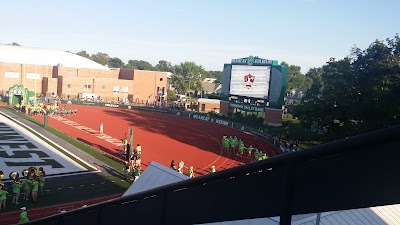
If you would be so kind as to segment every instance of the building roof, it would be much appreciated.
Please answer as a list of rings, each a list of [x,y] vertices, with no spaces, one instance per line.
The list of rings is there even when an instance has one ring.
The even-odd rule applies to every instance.
[[[213,99],[199,98],[197,101],[200,103],[210,103],[219,104],[221,100],[217,99]]]
[[[4,45],[0,45],[0,62],[9,63],[40,65],[56,66],[61,63],[65,67],[82,68],[97,69],[101,69],[108,70],[108,68],[102,65],[91,60],[72,53],[69,53],[64,51],[49,49],[28,47],[20,46]]]
[[[203,91],[206,93],[209,93],[210,94],[214,92],[219,85],[218,83],[210,83],[206,82],[202,84]]]
[[[305,88],[295,88],[290,91],[288,96],[285,97],[288,99],[301,100],[305,95],[307,91],[307,89]]]
[[[189,179],[189,177],[185,175],[181,174],[176,171],[162,165],[153,161],[144,171],[140,176],[128,189],[122,196],[126,196],[130,195],[155,188],[165,185],[177,182],[184,180]]]

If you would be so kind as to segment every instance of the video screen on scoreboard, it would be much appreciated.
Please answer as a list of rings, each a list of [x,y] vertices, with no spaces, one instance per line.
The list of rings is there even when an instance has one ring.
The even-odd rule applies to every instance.
[[[232,95],[245,96],[255,98],[264,99],[268,99],[268,94],[270,77],[271,67],[269,66],[259,66],[237,65],[232,65],[231,73],[230,90],[229,94]]]

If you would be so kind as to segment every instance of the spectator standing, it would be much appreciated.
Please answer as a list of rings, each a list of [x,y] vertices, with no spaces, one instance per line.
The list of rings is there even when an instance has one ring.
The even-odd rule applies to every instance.
[[[178,171],[179,173],[183,174],[184,162],[181,160],[178,165]]]
[[[142,148],[140,144],[137,144],[137,146],[135,150],[135,151],[137,155],[136,163],[134,163],[139,165],[141,164],[141,160]]]
[[[37,199],[37,193],[39,189],[39,178],[35,178],[32,184],[32,198],[35,203]]]
[[[25,179],[22,183],[23,189],[25,194],[24,195],[24,200],[29,200],[29,198],[31,191],[31,184],[29,180],[27,179]]]
[[[3,183],[0,183],[0,210],[3,209],[5,209],[6,205],[7,196],[8,192]]]
[[[17,179],[15,180],[14,181],[12,185],[13,193],[14,193],[13,202],[11,203],[19,204],[19,200],[21,185],[21,184]]]
[[[133,182],[135,182],[139,177],[141,173],[140,172],[140,167],[137,165],[135,165],[134,169],[133,173],[134,171],[134,178]]]
[[[176,166],[175,165],[174,160],[172,160],[170,166],[171,169],[176,170]]]
[[[103,123],[101,123],[99,129],[100,134],[103,134],[104,132],[104,127]]]
[[[125,178],[125,180],[129,181],[128,180],[128,175],[130,168],[130,166],[128,162],[126,160],[125,165],[123,169],[124,174]]]
[[[214,164],[211,168],[211,173],[215,173],[216,171]]]
[[[194,173],[193,166],[191,166],[188,171],[189,172],[189,176],[190,178],[194,178]]]
[[[22,211],[20,215],[20,219],[19,223],[25,223],[29,222],[28,216],[27,214],[26,207],[23,207],[19,209],[23,210]]]

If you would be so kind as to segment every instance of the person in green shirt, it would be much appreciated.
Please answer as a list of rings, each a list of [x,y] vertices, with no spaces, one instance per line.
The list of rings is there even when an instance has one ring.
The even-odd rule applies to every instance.
[[[259,161],[263,159],[264,158],[262,158],[264,153],[261,151],[259,151],[256,155],[255,153],[255,158]]]
[[[189,175],[190,178],[194,178],[194,173],[193,166],[192,166],[188,169]]]
[[[34,179],[34,180],[32,184],[32,198],[35,203],[37,199],[37,194],[39,187],[39,178],[38,178]]]
[[[21,183],[16,179],[16,181],[15,179],[12,185],[13,193],[14,193],[13,202],[11,203],[19,204],[20,191],[21,187]]]
[[[6,205],[7,195],[9,193],[6,188],[5,188],[3,183],[0,183],[0,210],[3,209],[5,209]]]
[[[178,172],[182,174],[183,174],[183,170],[185,167],[184,162],[181,160],[178,164]]]
[[[22,183],[23,188],[24,192],[24,200],[29,200],[29,197],[31,193],[31,186],[32,186],[31,182],[27,179],[25,179]]]
[[[228,152],[230,147],[230,143],[228,138],[226,136],[223,141],[224,149],[227,153]]]
[[[39,171],[39,181],[38,179],[40,191],[41,197],[43,194],[44,186],[45,182],[44,175],[45,177],[45,172],[42,166],[41,168],[40,166]]]
[[[232,149],[235,153],[236,152],[238,147],[239,142],[237,137],[235,136],[232,141],[232,146],[233,144]]]
[[[227,151],[227,148],[229,148],[229,144],[226,136],[223,136],[221,141],[222,145],[222,149],[223,151]]]
[[[215,173],[216,171],[214,164],[211,168],[211,173]]]
[[[230,148],[229,146],[229,151],[233,151],[235,143],[234,142],[234,137],[233,139],[231,135],[228,140],[229,140]]]
[[[241,140],[239,143],[239,152],[241,156],[242,158],[244,153],[244,152],[246,148],[243,142]]]
[[[134,178],[133,182],[135,182],[139,177],[141,173],[140,172],[140,167],[136,165],[134,168]]]
[[[254,150],[253,157],[254,155],[254,159],[258,159],[259,154],[259,150],[256,148]]]
[[[255,149],[253,148],[255,147],[251,146],[247,148],[248,153],[248,157],[251,158],[252,154],[252,151]]]
[[[26,207],[22,207],[21,209],[22,211],[20,215],[20,219],[19,223],[25,223],[29,222],[28,216],[26,211]]]

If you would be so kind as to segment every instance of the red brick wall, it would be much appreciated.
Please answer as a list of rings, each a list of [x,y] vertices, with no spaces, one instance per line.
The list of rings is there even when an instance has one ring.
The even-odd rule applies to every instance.
[[[272,109],[266,108],[265,113],[265,120],[263,120],[269,124],[267,125],[274,126],[282,126],[282,114],[283,110],[281,109]]]
[[[119,69],[107,70],[95,69],[79,68],[75,68],[59,66],[58,67],[56,76],[72,77],[87,78],[112,78],[117,79],[119,76]]]
[[[153,102],[158,95],[157,91],[157,87],[164,88],[164,93],[166,93],[167,83],[167,73],[165,72],[122,69],[104,70],[80,68],[72,68],[60,66],[26,65],[7,63],[0,63],[0,89],[7,90],[15,84],[23,85],[31,91],[35,89],[35,79],[26,79],[20,74],[32,73],[41,74],[41,78],[36,81],[36,88],[37,92],[49,96],[52,92],[56,93],[59,97],[64,97],[68,95],[72,96],[76,96],[81,93],[93,93],[105,100],[110,101],[117,101],[118,99],[130,98],[127,100],[136,100],[146,102],[149,98]],[[5,78],[5,72],[15,72],[19,73],[19,78]],[[84,84],[91,85],[91,90],[84,90]],[[113,93],[114,86],[119,86],[119,93]],[[122,93],[122,87],[128,87],[128,93]],[[68,90],[68,84],[72,84],[70,90]],[[164,81],[159,81],[161,77]]]
[[[211,103],[199,102],[199,112],[203,112],[208,113],[206,112],[216,111],[220,111],[220,103]],[[203,103],[205,107],[204,112],[202,109],[202,107]]]
[[[134,70],[130,69],[120,69],[119,78],[120,79],[129,80],[133,80],[134,72]]]
[[[166,93],[167,85],[167,73],[165,72],[148,71],[140,70],[134,70],[133,83],[133,89],[132,93],[134,101],[137,100],[141,103],[142,99],[145,103],[148,99],[152,102],[155,101],[158,95],[157,91],[157,87],[161,88],[164,87],[164,93]],[[159,81],[161,77],[164,81]]]
[[[229,102],[227,101],[221,101],[220,104],[220,113],[225,114],[226,114],[226,115],[230,113],[232,114],[234,110],[234,108],[230,107]]]
[[[41,94],[42,88],[42,81],[43,77],[52,77],[52,66],[34,65],[25,65],[10,63],[0,63],[0,89],[4,90],[8,90],[12,86],[15,84],[22,85],[27,88],[31,91],[34,91],[36,86],[36,92]],[[19,78],[6,78],[5,75],[6,72],[15,72],[19,73]],[[28,73],[33,73],[40,74],[40,79],[34,80],[36,79],[28,79],[26,75]]]

